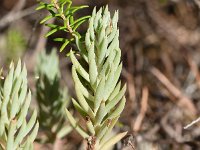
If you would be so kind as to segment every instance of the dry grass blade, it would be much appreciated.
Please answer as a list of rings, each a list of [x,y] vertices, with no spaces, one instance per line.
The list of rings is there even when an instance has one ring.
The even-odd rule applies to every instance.
[[[183,128],[186,129],[187,129],[200,121],[200,117],[190,123]]]
[[[138,132],[140,130],[142,123],[143,120],[145,116],[147,109],[148,104],[148,100],[149,92],[147,87],[144,87],[142,91],[141,107],[141,109],[139,115],[137,117],[133,126],[133,131]]]
[[[178,105],[184,110],[185,110],[185,112],[190,114],[193,117],[195,117],[197,113],[197,111],[193,103],[191,102],[193,101],[186,96],[173,84],[169,81],[169,79],[156,68],[152,68],[151,71],[152,74],[166,87],[168,91],[178,99],[177,104]]]

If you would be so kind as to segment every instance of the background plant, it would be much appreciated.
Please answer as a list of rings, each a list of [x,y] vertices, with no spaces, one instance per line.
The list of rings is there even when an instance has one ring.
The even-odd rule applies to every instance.
[[[117,26],[118,18],[118,12],[116,11],[112,19],[108,10],[108,7],[105,7],[96,12],[96,7],[93,11],[92,16],[89,21],[89,25],[84,42],[76,36],[76,44],[79,50],[78,54],[80,55],[80,61],[78,61],[73,51],[70,52],[70,57],[73,64],[72,69],[72,75],[75,85],[75,89],[77,97],[77,100],[71,99],[76,109],[81,115],[84,119],[88,130],[83,129],[79,124],[73,117],[70,112],[66,109],[66,114],[72,125],[79,133],[83,138],[87,139],[88,143],[88,149],[108,149],[116,143],[123,137],[126,135],[126,132],[118,134],[112,137],[108,140],[110,133],[117,121],[120,115],[124,108],[126,99],[124,95],[126,90],[126,84],[121,89],[121,81],[119,81],[120,74],[122,69],[121,55],[121,51],[119,47],[119,31]]]
[[[46,34],[46,38],[47,37],[59,31],[61,31],[64,33],[69,33],[68,35],[72,37],[66,38],[58,38],[54,39],[55,41],[62,42],[62,47],[61,45],[60,51],[62,51],[67,45],[75,40],[75,35],[80,37],[80,35],[77,31],[77,28],[89,18],[91,16],[84,16],[77,19],[75,19],[74,14],[78,11],[87,7],[89,7],[85,5],[79,6],[72,6],[72,0],[51,0],[51,2],[50,3],[40,2],[39,7],[37,7],[37,10],[43,9],[48,10],[48,12],[51,14],[47,16],[39,23],[45,23],[47,24],[44,24],[52,29]],[[46,23],[47,21],[53,18],[55,18],[62,21],[62,23],[61,25],[55,24],[51,24]]]
[[[31,94],[30,90],[27,90],[27,73],[25,65],[22,68],[20,59],[19,61],[16,68],[14,68],[14,64],[12,63],[11,63],[9,72],[7,76],[4,81],[1,82],[0,89],[0,149],[3,150],[21,150],[21,149],[25,150],[29,150],[33,149],[33,142],[36,137],[38,130],[39,124],[36,119],[37,115],[37,113],[35,109],[32,114],[28,117],[30,118],[27,122],[26,118],[28,115],[28,110],[30,105],[31,99]]]
[[[7,62],[8,65],[12,59],[13,60],[17,61],[18,58],[22,56],[25,51],[26,45],[26,40],[22,32],[14,28],[9,28],[5,36],[1,35],[0,38],[0,54],[4,56],[5,57],[1,59]]]
[[[8,31],[6,39],[7,45],[6,43],[7,50],[6,52],[9,59],[12,59],[21,57],[24,51],[25,51],[26,45],[26,41],[24,35],[19,31],[15,29],[12,28]]]
[[[65,114],[65,108],[68,106],[69,100],[67,89],[66,87],[62,88],[60,84],[61,78],[61,76],[59,68],[59,61],[55,48],[50,54],[46,54],[43,50],[42,52],[38,57],[37,65],[36,66],[36,76],[38,76],[38,78],[36,82],[36,99],[38,103],[39,111],[39,119],[40,125],[42,130],[44,130],[47,138],[47,142],[54,142],[57,138],[61,138],[70,132],[72,128],[68,123],[67,125]]]

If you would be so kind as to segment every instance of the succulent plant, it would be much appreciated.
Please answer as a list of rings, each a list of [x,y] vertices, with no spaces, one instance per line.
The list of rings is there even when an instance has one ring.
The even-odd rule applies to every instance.
[[[118,142],[122,138],[126,135],[126,132],[121,133],[109,138],[110,133],[117,121],[124,108],[126,99],[125,97],[126,85],[121,86],[121,81],[119,79],[122,68],[121,55],[121,51],[119,47],[119,30],[117,26],[118,18],[118,10],[115,13],[112,19],[107,6],[105,8],[101,8],[97,13],[96,8],[94,9],[91,17],[89,20],[89,26],[84,41],[77,36],[76,37],[76,44],[79,51],[77,52],[78,56],[76,57],[76,53],[71,50],[70,53],[70,57],[73,64],[72,69],[72,76],[74,81],[77,100],[73,98],[72,100],[73,104],[76,109],[84,119],[87,129],[82,128],[79,123],[71,114],[67,109],[66,112],[68,118],[72,125],[78,132],[83,138],[87,139],[88,143],[88,149],[96,149],[94,150],[103,149],[108,149]]]
[[[25,65],[22,68],[21,63],[21,61],[19,60],[17,65],[15,69],[13,62],[11,63],[9,72],[7,76],[4,81],[1,81],[0,90],[0,149],[3,150],[32,150],[33,148],[33,142],[36,137],[38,130],[39,124],[37,120],[37,112],[35,109],[31,115],[28,115],[28,112],[31,100],[31,93],[29,89],[28,91],[27,84],[27,71]]]
[[[47,142],[51,142],[55,141],[56,138],[61,138],[67,134],[72,130],[72,127],[68,124],[67,123],[65,113],[65,108],[67,107],[69,100],[68,92],[66,86],[65,88],[61,87],[60,83],[61,79],[61,76],[59,68],[59,61],[55,48],[50,54],[46,54],[44,51],[39,55],[36,67],[36,74],[38,78],[36,82],[36,99],[38,103],[39,113],[38,117],[39,119],[40,125],[43,130],[47,136]]]

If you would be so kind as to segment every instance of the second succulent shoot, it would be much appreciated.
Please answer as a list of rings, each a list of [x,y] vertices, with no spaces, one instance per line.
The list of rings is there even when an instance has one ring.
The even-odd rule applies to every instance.
[[[109,10],[108,12],[108,7],[105,7],[96,12],[96,8],[94,9],[91,17],[89,21],[89,26],[84,41],[76,37],[76,44],[79,51],[80,59],[79,61],[72,50],[70,53],[70,57],[73,64],[72,69],[72,76],[75,84],[75,88],[77,99],[72,99],[73,104],[76,109],[81,115],[85,120],[86,125],[87,129],[83,129],[67,109],[66,112],[68,118],[72,125],[80,134],[83,138],[87,139],[88,143],[88,149],[108,149],[118,142],[122,138],[126,135],[126,132],[118,134],[112,137],[109,137],[111,131],[118,120],[124,108],[126,99],[125,98],[126,85],[121,87],[121,82],[119,79],[121,72],[122,68],[121,55],[121,51],[119,47],[119,30],[117,26],[118,18],[118,12],[116,11],[112,19]]]
[[[37,112],[35,109],[33,112],[29,117],[30,119],[27,121],[26,117],[28,116],[28,110],[30,105],[31,99],[31,94],[30,89],[28,92],[27,81],[27,73],[25,65],[22,68],[21,63],[21,61],[19,61],[16,68],[15,68],[13,63],[11,63],[9,72],[7,76],[3,82],[1,82],[0,89],[0,149],[3,150],[33,150],[33,142],[35,139],[38,131],[39,125],[37,121]]]
[[[67,94],[67,88],[62,88],[60,84],[61,77],[59,67],[59,60],[55,50],[53,50],[49,55],[44,52],[41,53],[38,60],[36,68],[36,74],[38,78],[36,82],[36,98],[38,103],[39,111],[39,120],[41,128],[45,131],[45,133],[48,138],[46,142],[51,142],[55,141],[56,138],[61,138],[70,132],[72,128],[66,123],[65,114],[65,108],[67,107],[69,100],[69,98]]]

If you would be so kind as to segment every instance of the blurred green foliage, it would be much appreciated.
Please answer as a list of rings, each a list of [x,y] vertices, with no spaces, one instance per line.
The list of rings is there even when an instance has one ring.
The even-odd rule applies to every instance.
[[[46,54],[43,50],[42,52],[38,57],[38,59],[36,67],[36,74],[38,78],[36,82],[36,99],[38,103],[39,111],[39,120],[41,129],[44,131],[47,136],[47,138],[45,142],[51,142],[55,141],[56,138],[61,138],[70,132],[72,128],[67,124],[65,114],[65,108],[67,107],[69,100],[68,92],[67,91],[67,87],[62,88],[60,84],[61,78],[59,67],[59,59],[56,53],[56,52],[55,48],[50,54]]]
[[[11,63],[10,68],[8,74],[5,78],[5,80],[1,79],[0,90],[0,150],[33,150],[33,142],[36,138],[39,126],[39,124],[37,120],[37,113],[36,108],[33,112],[32,115],[29,115],[30,120],[27,120],[28,112],[31,101],[31,92],[28,88],[27,81],[27,71],[25,65],[21,66],[21,61],[19,60],[17,65],[15,68],[13,63]]]
[[[14,59],[15,60],[19,59],[19,57],[21,57],[25,50],[26,46],[26,41],[22,33],[18,30],[12,28],[8,30],[6,36],[6,48],[5,46],[6,52],[6,57],[7,57],[9,61]]]
[[[162,4],[165,4],[169,1],[167,0],[160,0],[158,1]]]

